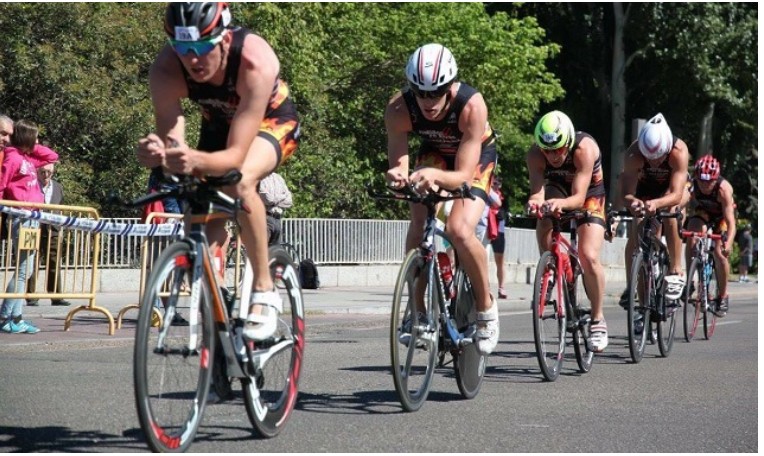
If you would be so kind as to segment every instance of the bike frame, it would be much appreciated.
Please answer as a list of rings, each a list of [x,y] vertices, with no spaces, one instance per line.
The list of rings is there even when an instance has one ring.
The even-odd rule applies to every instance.
[[[699,290],[705,308],[708,304],[708,279],[705,273],[706,268],[709,264],[714,270],[716,267],[716,262],[713,257],[714,253],[714,245],[712,241],[726,241],[726,235],[722,234],[714,234],[706,232],[698,232],[683,230],[680,233],[681,237],[686,239],[693,238],[697,239],[693,249],[692,258],[700,260],[701,270],[701,290]]]
[[[537,214],[538,219],[549,218],[552,222],[551,244],[550,251],[555,258],[555,266],[557,283],[564,284],[573,284],[565,278],[569,276],[575,279],[572,267],[572,260],[578,261],[577,240],[575,219],[585,214],[580,211],[572,211],[563,218],[547,217],[540,213]],[[558,287],[557,294],[557,299],[559,304],[557,310],[559,318],[566,317],[566,306],[561,304],[565,303],[562,287]],[[561,224],[568,220],[572,221],[571,239],[569,242],[562,234],[562,229]],[[546,296],[547,288],[549,282],[545,280],[542,287],[541,296]],[[539,307],[540,316],[543,316],[543,306]],[[569,261],[565,262],[564,257],[567,257]]]

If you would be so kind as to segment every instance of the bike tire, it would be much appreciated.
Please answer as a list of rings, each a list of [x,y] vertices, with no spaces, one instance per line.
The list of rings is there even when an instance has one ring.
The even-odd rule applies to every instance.
[[[640,292],[643,300],[650,300],[649,285],[650,275],[647,269],[649,266],[644,259],[644,254],[639,254],[633,257],[631,273],[628,284],[628,294],[629,298],[627,310],[627,328],[630,356],[635,364],[640,362],[643,357],[647,338],[647,334],[651,332],[651,324],[648,306],[641,302],[640,297]]]
[[[259,436],[265,438],[271,438],[279,434],[287,423],[298,399],[299,383],[303,361],[305,342],[305,326],[304,303],[298,277],[291,256],[280,246],[270,246],[269,251],[269,267],[271,276],[284,304],[284,309],[280,315],[276,332],[271,340],[259,343],[248,343],[253,352],[283,343],[283,348],[270,354],[271,355],[258,370],[242,380],[245,407],[250,421]]]
[[[464,398],[469,399],[476,397],[482,385],[486,367],[486,357],[479,352],[477,343],[473,342],[460,349],[454,349],[452,353],[454,360],[454,371],[459,391]],[[476,325],[476,301],[471,282],[463,270],[458,269],[454,280],[457,292],[456,303],[454,307],[453,317],[459,331],[463,333],[468,327]]]
[[[716,268],[713,259],[709,259],[711,267],[711,277],[707,284],[706,294],[709,304],[708,308],[704,308],[703,317],[703,322],[704,336],[706,340],[710,340],[714,333],[717,321],[717,315],[711,311],[711,306],[715,306],[720,298],[719,288],[718,284]]]
[[[684,337],[687,342],[691,342],[695,335],[702,314],[706,304],[701,300],[703,282],[701,278],[701,262],[696,258],[694,258],[688,271],[688,278],[684,293],[684,313],[683,323],[684,329]]]
[[[585,288],[583,284],[583,278],[581,274],[577,272],[575,279],[574,296],[570,296],[567,287],[565,291],[567,300],[577,303],[570,306],[572,311],[571,318],[573,318],[575,323],[575,327],[572,332],[572,342],[575,356],[580,373],[588,373],[591,369],[594,356],[594,352],[591,343],[591,333],[589,324],[580,324],[585,315],[591,315],[591,310],[582,309],[580,305],[581,300],[585,295]]]
[[[533,327],[535,351],[541,372],[546,381],[555,381],[559,376],[564,358],[566,323],[565,313],[562,308],[564,304],[557,299],[559,294],[556,288],[565,285],[557,283],[556,259],[552,253],[548,251],[543,253],[537,265],[531,308]]]
[[[663,288],[658,298],[663,304],[664,315],[657,318],[657,339],[659,351],[662,357],[668,357],[673,346],[676,327],[676,309],[673,309],[670,315],[666,316],[664,312],[667,312],[665,292],[663,294]],[[662,282],[665,286],[665,277],[669,268],[668,254],[665,251],[662,257],[661,271]]]
[[[418,410],[426,400],[430,390],[438,354],[439,322],[439,292],[435,285],[437,281],[434,261],[425,261],[420,254],[418,249],[412,249],[405,258],[396,281],[391,312],[390,329],[390,350],[392,371],[395,388],[404,411],[412,412]],[[420,323],[416,309],[416,293],[417,285],[424,298],[426,313],[430,324]],[[412,328],[407,344],[403,343],[402,329],[405,319],[412,318]]]
[[[181,287],[184,279],[190,278],[193,267],[191,246],[183,241],[170,244],[158,258],[152,267],[142,298],[137,324],[134,351],[134,392],[139,422],[151,450],[158,452],[184,452],[194,440],[203,415],[210,386],[213,354],[215,349],[214,324],[211,308],[211,288],[203,276],[200,300],[196,317],[196,349],[189,350],[192,326],[188,326],[190,305],[180,306]],[[169,287],[169,294],[165,302],[165,316],[162,327],[155,328],[152,321],[154,303],[160,301],[160,291]],[[172,318],[173,312],[187,319],[186,327]],[[160,333],[164,336],[159,347]]]

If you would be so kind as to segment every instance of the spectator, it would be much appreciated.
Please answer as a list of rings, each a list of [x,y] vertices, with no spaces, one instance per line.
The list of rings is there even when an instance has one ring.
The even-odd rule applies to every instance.
[[[740,252],[739,274],[740,272],[739,282],[749,282],[748,275],[748,270],[753,266],[753,239],[751,233],[751,225],[747,224],[743,228],[738,240]]]
[[[292,195],[285,182],[282,176],[274,171],[259,182],[258,191],[266,209],[266,221],[268,236],[268,245],[278,245],[281,241],[281,224],[280,220],[284,211],[292,206]]]
[[[10,138],[13,132],[13,123],[12,119],[5,115],[0,114],[0,165],[2,164],[4,157],[4,150],[6,146],[10,145]],[[0,216],[0,240],[7,238],[7,215],[3,212]]]
[[[498,298],[502,299],[506,299],[507,295],[504,288],[505,272],[504,260],[503,260],[505,248],[505,230],[507,214],[504,203],[505,201],[501,188],[502,180],[497,176],[495,176],[492,185],[491,196],[496,195],[496,199],[492,198],[489,217],[493,218],[493,221],[489,221],[489,226],[496,223],[497,229],[497,233],[495,238],[490,241],[493,250],[494,258],[496,264],[498,285]]]
[[[59,256],[60,234],[60,226],[47,224],[42,224],[40,228],[40,252],[42,264],[46,271],[46,291],[52,293],[61,293],[63,286],[60,271],[61,258]],[[60,183],[52,178],[55,168],[54,163],[48,163],[37,169],[38,183],[43,194],[45,204],[62,205],[64,197],[63,189]],[[71,306],[70,302],[61,298],[51,299],[51,306]],[[36,274],[32,274],[28,282],[28,289],[30,293],[34,293],[36,289]],[[38,298],[27,299],[27,306],[36,306],[40,303]]]
[[[19,120],[14,126],[14,131],[11,137],[11,146],[4,148],[5,155],[0,174],[0,199],[38,203],[44,203],[44,198],[38,183],[36,167],[57,161],[59,154],[48,148],[38,144],[38,129],[36,125],[26,120]],[[0,310],[0,331],[10,333],[23,333],[34,334],[40,331],[30,322],[23,320],[22,316],[25,300],[21,298],[8,298],[3,300]],[[35,250],[20,250],[17,259],[17,269],[8,284],[6,293],[24,293],[29,270],[34,270]],[[36,228],[40,225],[36,220],[13,218],[11,227],[13,242],[18,243],[20,228]],[[15,246],[11,246],[11,251],[15,251]]]

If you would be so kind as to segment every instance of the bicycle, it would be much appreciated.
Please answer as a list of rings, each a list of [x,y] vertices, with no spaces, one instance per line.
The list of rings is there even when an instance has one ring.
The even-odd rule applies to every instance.
[[[683,217],[681,212],[660,211],[656,214],[645,216],[633,256],[631,271],[628,283],[627,329],[630,355],[634,363],[639,363],[643,357],[648,334],[653,338],[653,322],[656,326],[657,341],[661,357],[668,357],[673,345],[676,323],[675,318],[676,310],[679,306],[678,300],[670,303],[665,297],[665,279],[669,266],[668,249],[657,236],[657,229],[664,219]],[[610,216],[630,216],[631,212],[624,210],[610,213]]]
[[[551,213],[543,214],[537,208],[535,218],[552,220],[552,239],[551,248],[542,254],[537,265],[531,305],[536,356],[543,376],[547,381],[555,381],[559,376],[563,362],[567,335],[569,332],[580,374],[591,371],[594,353],[591,341],[591,309],[581,307],[578,297],[585,296],[582,274],[577,248],[576,221],[588,217],[589,213],[583,210],[566,211],[559,215]],[[570,242],[562,236],[562,225],[567,222],[571,222]]]
[[[138,417],[149,446],[154,451],[185,451],[193,441],[205,410],[212,381],[214,390],[221,398],[231,395],[231,380],[240,379],[247,415],[257,434],[266,438],[276,436],[285,425],[296,403],[304,349],[305,329],[302,295],[291,257],[280,247],[269,248],[269,267],[275,283],[284,283],[287,304],[280,315],[277,332],[268,340],[257,342],[245,341],[241,336],[243,321],[238,318],[237,301],[218,280],[210,247],[205,232],[205,225],[212,220],[237,218],[238,211],[249,209],[238,199],[233,199],[218,189],[240,181],[241,173],[233,171],[225,176],[204,181],[189,177],[181,178],[176,188],[144,196],[129,204],[138,206],[169,196],[187,201],[186,217],[187,229],[183,238],[169,245],[154,263],[143,294],[137,324],[134,354],[134,390]],[[160,327],[154,329],[150,323],[153,304],[160,296],[165,298],[165,316]],[[185,314],[185,325],[175,323],[173,315]],[[252,284],[252,268],[248,266],[244,274]]]
[[[713,310],[719,298],[719,292],[715,261],[713,253],[714,245],[712,241],[726,242],[726,234],[713,234],[710,230],[706,233],[683,230],[679,233],[684,239],[693,238],[697,239],[693,249],[691,264],[688,269],[687,282],[684,292],[684,316],[683,320],[684,332],[684,337],[687,342],[691,342],[694,337],[702,314],[705,340],[709,340],[714,332],[717,318]]]
[[[395,388],[404,409],[410,412],[420,409],[429,394],[437,358],[442,368],[446,352],[451,354],[458,388],[462,396],[467,399],[474,398],[479,392],[485,372],[485,358],[478,350],[475,338],[477,330],[474,290],[468,277],[459,264],[457,254],[451,287],[447,282],[450,259],[436,244],[450,244],[447,234],[439,228],[436,212],[440,203],[461,198],[474,198],[467,185],[463,184],[461,188],[442,195],[434,192],[419,195],[411,185],[399,189],[387,188],[392,194],[378,194],[368,190],[371,196],[378,199],[390,199],[423,204],[428,210],[421,244],[407,253],[398,275],[394,291],[390,325],[390,349],[392,369]],[[420,315],[416,303],[418,299],[423,299],[425,311]]]

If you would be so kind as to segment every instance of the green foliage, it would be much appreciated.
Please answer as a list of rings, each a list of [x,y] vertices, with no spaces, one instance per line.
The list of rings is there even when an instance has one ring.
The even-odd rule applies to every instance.
[[[364,191],[366,184],[381,183],[387,164],[383,112],[390,97],[405,84],[403,69],[410,52],[428,42],[441,42],[453,50],[460,68],[460,79],[480,89],[488,103],[490,124],[499,132],[500,163],[505,182],[517,196],[527,191],[527,179],[521,163],[529,142],[528,128],[540,105],[562,96],[562,88],[544,64],[560,50],[557,45],[545,43],[544,33],[533,18],[516,19],[505,14],[488,15],[480,3],[236,3],[232,7],[235,22],[263,35],[280,57],[283,78],[289,83],[301,118],[303,139],[297,152],[282,168],[282,173],[295,194],[295,205],[290,216],[363,218],[403,216],[406,208],[371,201]],[[146,171],[139,167],[132,153],[138,138],[153,130],[153,114],[148,94],[147,75],[150,64],[165,40],[161,25],[163,6],[152,4],[55,4],[21,4],[0,4],[0,21],[4,38],[0,48],[0,110],[16,118],[29,118],[44,127],[43,140],[62,154],[58,177],[66,187],[69,203],[96,206],[109,216],[124,215],[119,207],[106,206],[105,196],[114,189],[124,196],[135,196],[145,189]],[[188,142],[194,144],[198,109],[186,105],[191,116],[188,123]]]

